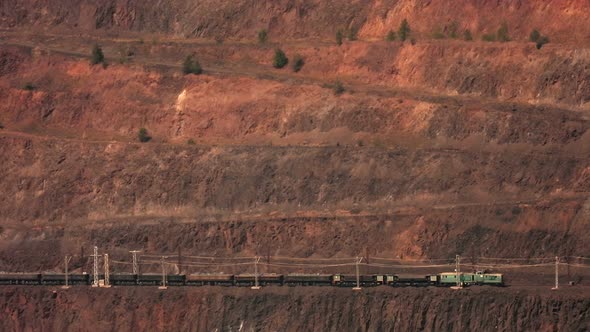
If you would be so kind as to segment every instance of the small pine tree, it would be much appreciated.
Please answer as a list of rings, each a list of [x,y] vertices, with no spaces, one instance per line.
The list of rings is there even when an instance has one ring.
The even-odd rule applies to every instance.
[[[490,42],[494,42],[496,40],[496,36],[493,34],[486,34],[482,35],[482,41]]]
[[[96,65],[102,63],[104,64],[105,58],[104,59],[104,54],[101,47],[97,44],[96,43],[93,47],[91,55],[91,63],[92,65]]]
[[[345,89],[343,85],[340,81],[336,81],[333,87],[334,94],[338,96],[345,92]]]
[[[546,36],[543,36],[539,37],[536,43],[536,47],[539,51],[543,46],[543,45],[549,43],[549,38]]]
[[[392,42],[390,41],[394,41],[396,38],[396,33],[392,30],[390,30],[386,36],[386,40]]]
[[[402,42],[406,41],[410,34],[411,30],[408,22],[407,19],[405,19],[401,22],[398,33],[399,37]]]
[[[338,30],[336,34],[336,42],[338,46],[342,45],[343,41],[343,34],[341,30]]]
[[[275,52],[273,60],[273,67],[278,69],[282,68],[288,64],[288,59],[285,53],[279,48],[278,48],[274,50],[276,51]]]
[[[464,40],[467,41],[472,41],[473,39],[473,37],[471,31],[468,29],[467,28],[464,32]]]
[[[138,139],[142,144],[151,140],[151,138],[148,133],[147,129],[142,127],[142,128],[139,129],[138,135]]]
[[[185,59],[184,63],[183,64],[183,72],[185,75],[190,74],[200,75],[202,72],[202,68],[200,64],[192,55],[188,55]]]
[[[454,39],[458,38],[459,24],[457,21],[453,21],[449,26],[448,33],[448,37]]]
[[[302,68],[304,66],[305,62],[302,56],[298,55],[295,55],[293,62],[293,66],[292,68],[294,72],[299,72]]]
[[[268,33],[266,29],[263,29],[258,32],[258,42],[261,44],[263,44],[267,42],[268,38]]]
[[[356,34],[356,30],[352,28],[348,31],[348,35],[347,38],[349,41],[353,41],[357,39]]]
[[[530,34],[530,41],[536,43],[541,37],[541,36],[540,32],[536,29],[534,29]]]
[[[35,90],[35,86],[31,83],[30,82],[26,83],[23,87],[23,90],[30,91],[31,91]]]
[[[508,26],[506,22],[503,22],[497,32],[497,39],[502,42],[506,42],[510,41],[510,39],[508,31]]]

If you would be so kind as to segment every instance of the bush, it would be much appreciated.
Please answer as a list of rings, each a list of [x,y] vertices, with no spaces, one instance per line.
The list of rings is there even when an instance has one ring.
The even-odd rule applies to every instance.
[[[334,94],[338,96],[339,95],[343,94],[345,91],[345,89],[343,85],[340,81],[336,81],[333,87]]]
[[[390,30],[386,36],[386,40],[392,42],[390,41],[394,41],[396,38],[396,33],[392,30]]]
[[[194,140],[193,139],[189,139],[187,142],[188,145],[195,145],[196,144]]]
[[[292,68],[294,72],[299,72],[302,68],[304,66],[305,62],[302,56],[298,55],[295,55],[293,62],[293,66]]]
[[[448,33],[448,37],[453,38],[451,39],[456,39],[458,36],[459,27],[459,23],[457,21],[453,21],[449,26]]]
[[[407,19],[404,19],[401,23],[398,31],[398,35],[400,39],[402,42],[406,41],[410,34],[411,30],[408,22]]]
[[[510,41],[510,38],[508,32],[508,27],[506,22],[503,22],[497,32],[497,39],[502,42],[506,42]]]
[[[338,30],[336,34],[336,42],[338,46],[342,45],[343,39],[343,34],[341,30]]]
[[[23,90],[30,91],[36,90],[34,89],[36,88],[33,84],[29,82],[27,83],[23,86]]]
[[[353,41],[357,39],[356,32],[356,30],[351,28],[348,32],[348,34],[347,38],[349,41]]]
[[[143,143],[150,141],[152,137],[150,136],[149,135],[147,129],[142,127],[142,128],[139,129],[138,136],[139,141]]]
[[[202,73],[202,68],[200,64],[192,55],[188,55],[185,60],[183,64],[183,72],[185,75],[189,74],[193,74],[198,75]]]
[[[542,36],[537,40],[536,44],[536,48],[540,50],[544,44],[550,43],[549,42],[549,38],[546,36]]]
[[[288,59],[285,53],[279,48],[275,49],[275,52],[273,60],[273,67],[277,68],[278,69],[282,68],[288,64]]]
[[[91,63],[92,65],[96,65],[102,63],[104,64],[105,63],[105,59],[104,54],[100,46],[96,44],[93,47],[91,55]]]
[[[258,32],[258,41],[261,45],[262,44],[266,43],[268,38],[268,34],[266,29],[263,29]]]
[[[534,29],[530,34],[530,41],[533,42],[537,42],[541,37],[541,36],[540,32],[536,29]]]
[[[432,34],[432,38],[437,39],[444,39],[446,37],[444,33],[442,32],[440,28],[437,28],[435,32]]]
[[[4,125],[0,122],[0,130],[3,129],[4,129]]]
[[[482,41],[490,42],[494,42],[496,40],[496,36],[493,34],[486,34],[482,35]]]
[[[464,32],[463,36],[465,41],[472,41],[473,39],[473,37],[470,30],[468,29],[467,28]]]

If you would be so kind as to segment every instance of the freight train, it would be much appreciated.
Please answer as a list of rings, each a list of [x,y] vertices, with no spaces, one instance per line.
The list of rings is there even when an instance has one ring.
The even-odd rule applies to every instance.
[[[357,277],[353,274],[285,274],[263,273],[258,275],[258,285],[263,286],[324,286],[353,287],[357,286]],[[446,272],[432,275],[409,277],[394,275],[375,274],[369,275],[359,275],[359,286],[368,287],[383,285],[396,287],[445,286],[456,286],[458,274],[454,272]],[[256,282],[256,276],[252,274],[171,274],[166,276],[166,286],[254,286]],[[28,273],[0,273],[0,285],[66,285],[66,274]],[[109,275],[110,284],[116,286],[159,286],[163,284],[161,274],[132,274],[118,273]],[[459,281],[462,286],[481,285],[504,286],[504,279],[502,274],[476,272],[478,273],[459,273]],[[91,285],[94,279],[91,274],[68,274],[68,285]],[[98,275],[99,279],[104,279],[104,275]]]

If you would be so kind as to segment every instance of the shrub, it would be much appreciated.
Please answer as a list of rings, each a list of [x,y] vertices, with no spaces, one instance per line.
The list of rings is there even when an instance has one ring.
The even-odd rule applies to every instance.
[[[192,138],[188,140],[187,143],[189,145],[195,145],[196,144],[194,140]]]
[[[448,36],[451,38],[456,39],[458,36],[459,27],[459,23],[457,21],[453,21],[449,26],[448,32]]]
[[[275,49],[275,52],[273,60],[273,67],[277,68],[278,69],[282,68],[288,64],[288,59],[285,53],[279,48]]]
[[[142,128],[139,129],[138,136],[139,141],[143,143],[150,141],[152,137],[150,136],[149,135],[147,129],[142,127]]]
[[[293,66],[292,68],[294,72],[299,72],[302,68],[304,66],[305,62],[302,56],[298,55],[295,55],[293,62]]]
[[[343,34],[341,30],[338,30],[336,34],[336,42],[338,46],[342,45],[343,39]]]
[[[392,42],[390,41],[394,41],[396,38],[396,33],[392,30],[390,30],[386,36],[386,40]]]
[[[91,63],[92,65],[96,65],[102,63],[104,64],[105,63],[105,59],[104,54],[100,46],[96,44],[93,47],[91,55]]]
[[[267,43],[266,42],[268,38],[268,33],[266,29],[263,29],[258,32],[258,42],[261,44]]]
[[[508,27],[506,22],[503,22],[497,32],[497,38],[499,41],[504,42],[510,41],[510,38],[508,32]]]
[[[533,42],[537,42],[541,37],[541,36],[540,32],[536,29],[534,29],[530,34],[530,41]]]
[[[0,130],[3,129],[4,129],[4,125],[0,122]]]
[[[440,28],[437,28],[435,32],[434,33],[433,31],[432,38],[437,39],[444,39],[446,37],[444,33],[442,32]]]
[[[465,41],[472,41],[473,39],[473,37],[470,30],[468,29],[467,28],[464,32],[463,36]]]
[[[543,45],[549,43],[549,38],[546,36],[542,36],[537,40],[536,45],[536,47],[537,49],[541,49]]]
[[[348,31],[348,35],[347,38],[349,41],[353,41],[357,39],[356,32],[356,30],[352,28]]]
[[[335,95],[340,95],[345,92],[345,89],[343,85],[340,81],[336,81],[334,85],[333,86],[333,90]]]
[[[202,68],[200,64],[192,55],[188,55],[184,61],[182,70],[185,75],[189,74],[193,74],[198,75],[202,73]]]
[[[23,90],[30,91],[31,91],[35,90],[35,86],[31,83],[30,82],[26,83],[23,87]]]
[[[482,41],[490,42],[494,42],[496,40],[496,36],[493,34],[486,34],[482,35]]]
[[[412,46],[413,45],[416,45],[417,41],[415,38],[411,38],[410,42]]]
[[[401,23],[398,31],[398,35],[401,41],[404,42],[408,38],[411,31],[409,24],[406,18]]]

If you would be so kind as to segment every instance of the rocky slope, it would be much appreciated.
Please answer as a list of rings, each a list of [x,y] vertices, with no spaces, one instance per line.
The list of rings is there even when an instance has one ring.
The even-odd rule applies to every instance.
[[[377,1],[373,0],[339,1],[330,0],[232,1],[211,0],[198,2],[185,0],[167,1],[156,0],[144,1],[104,0],[90,2],[78,0],[60,1],[51,3],[35,0],[7,0],[0,3],[0,25],[10,27],[21,26],[74,28],[89,32],[94,30],[155,32],[185,36],[244,38],[253,39],[258,30],[267,28],[273,39],[321,37],[332,39],[337,29],[357,31],[361,37],[382,39],[390,29],[396,30],[403,19],[408,19],[417,35],[429,36],[438,31],[448,32],[456,26],[460,36],[464,29],[470,29],[477,39],[484,33],[495,33],[503,21],[508,23],[512,37],[518,40],[526,40],[532,29],[537,28],[550,35],[553,41],[572,41],[588,43],[588,26],[577,23],[587,21],[590,15],[590,5],[584,0],[535,1],[479,1],[473,0],[447,1],[397,0]]]
[[[0,322],[2,330],[82,330],[86,329],[127,331],[142,330],[165,331],[175,330],[192,331],[268,331],[376,331],[403,330],[407,331],[430,330],[462,331],[466,330],[539,331],[583,331],[590,328],[590,300],[573,293],[560,294],[539,294],[533,291],[508,292],[501,290],[469,290],[457,292],[446,289],[377,289],[354,293],[350,289],[290,288],[264,289],[260,291],[210,288],[183,290],[171,288],[164,292],[149,288],[83,289],[53,292],[49,288],[5,288],[0,291],[4,300],[0,305],[4,317]]]

